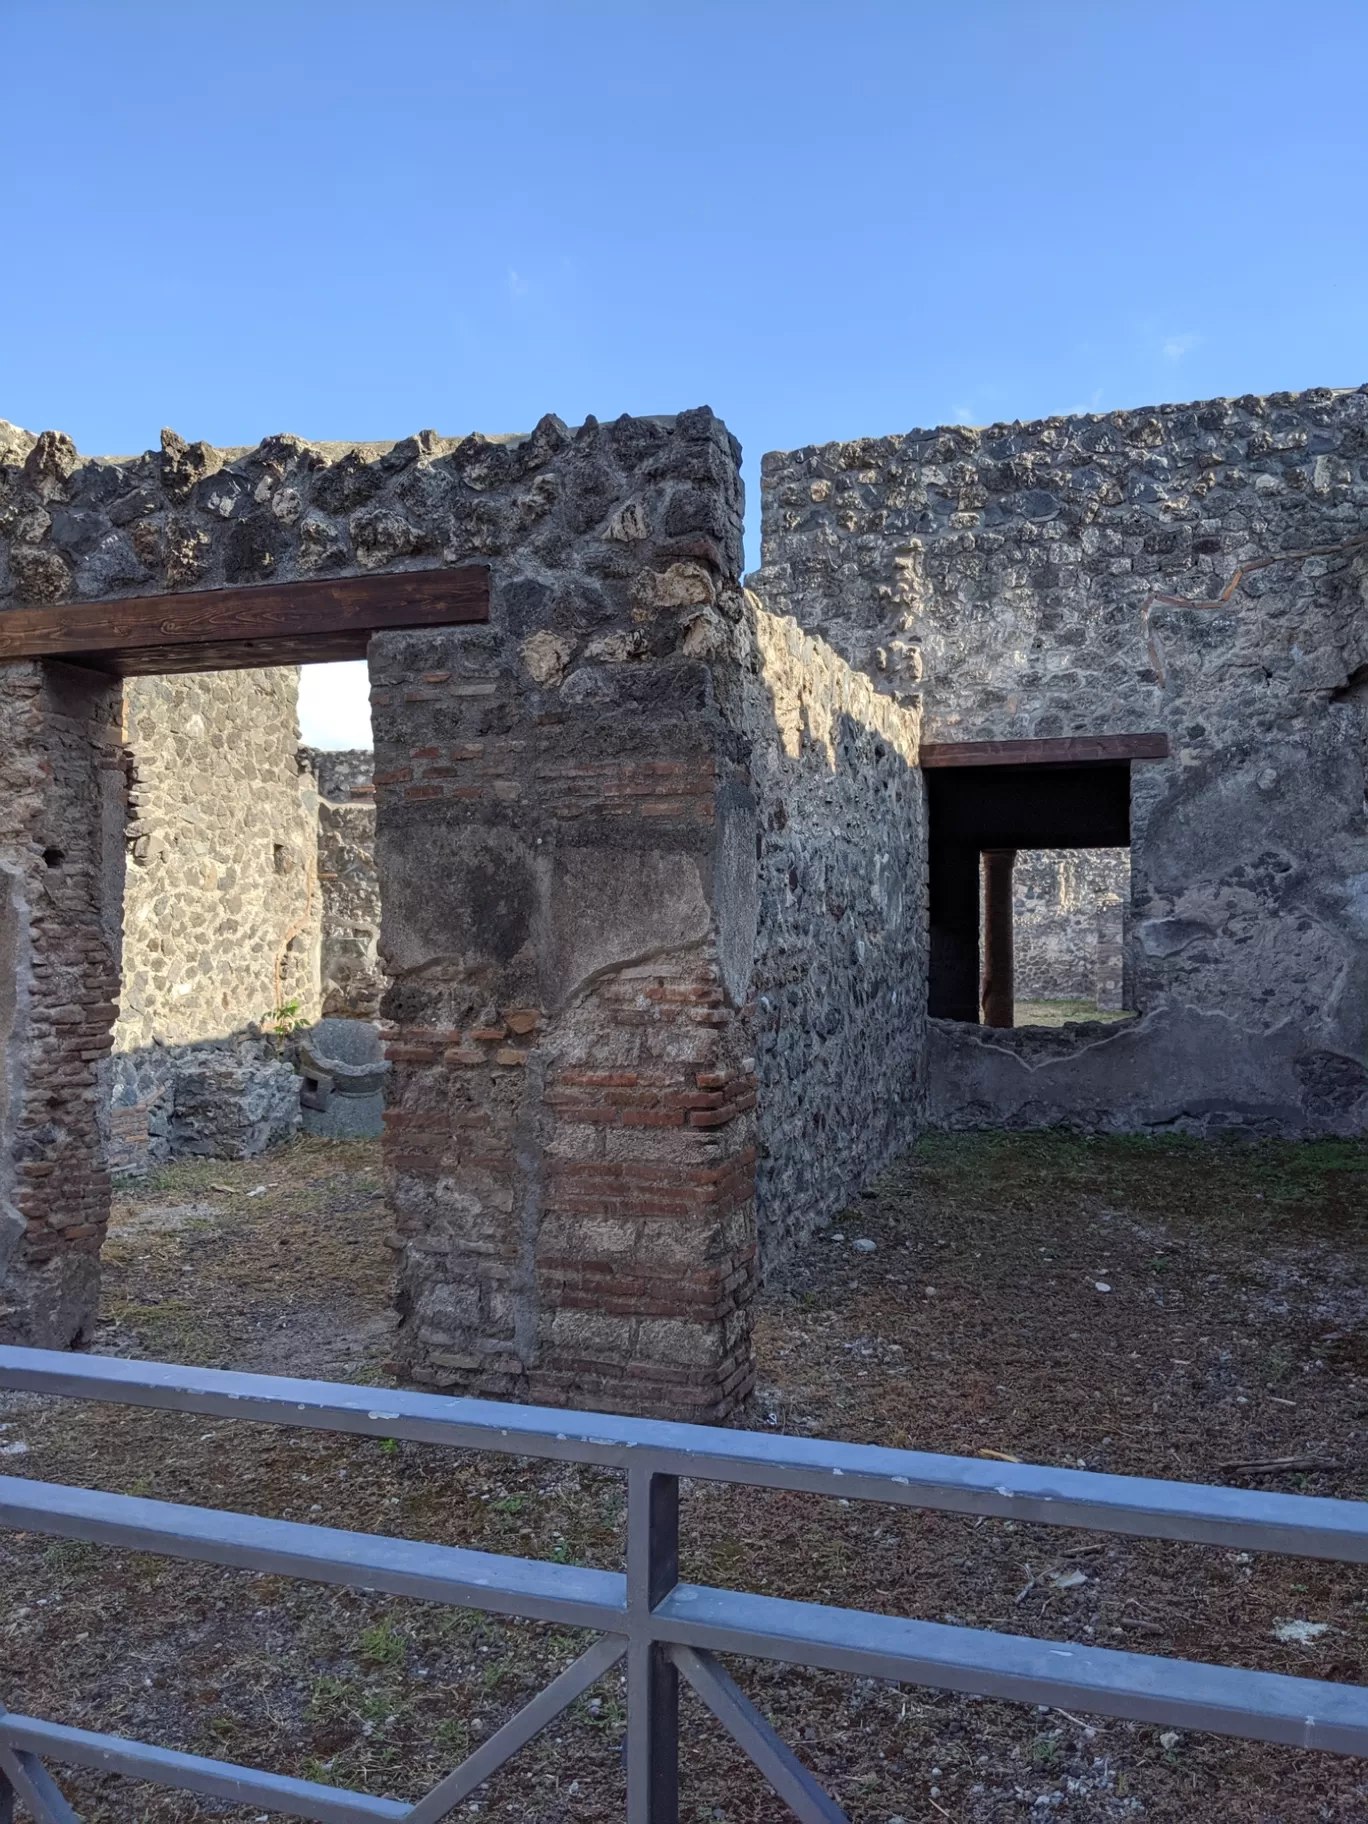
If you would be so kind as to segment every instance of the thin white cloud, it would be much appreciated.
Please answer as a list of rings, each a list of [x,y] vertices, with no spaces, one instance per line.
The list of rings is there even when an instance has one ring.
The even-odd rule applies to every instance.
[[[1104,409],[1103,404],[1104,393],[1102,387],[1096,387],[1084,402],[1065,405],[1062,415],[1072,417],[1098,414]]]
[[[1161,351],[1164,358],[1175,363],[1200,344],[1201,337],[1194,333],[1189,332],[1168,337],[1162,343]]]
[[[975,426],[979,421],[977,415],[967,406],[960,405],[953,408],[952,422],[964,426]]]
[[[528,295],[531,289],[531,282],[525,279],[514,269],[509,269],[506,282],[508,294],[511,300],[516,300]]]

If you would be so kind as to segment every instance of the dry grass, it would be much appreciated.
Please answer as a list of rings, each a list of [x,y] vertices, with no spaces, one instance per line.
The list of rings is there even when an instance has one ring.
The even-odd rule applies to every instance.
[[[816,1434],[1208,1481],[1233,1460],[1316,1453],[1345,1469],[1269,1485],[1368,1496],[1361,1418],[1368,1412],[1368,1149],[1358,1146],[1254,1147],[989,1135],[930,1140],[908,1156],[766,1293],[758,1326],[763,1388],[748,1422]],[[3,1540],[1,1696],[11,1708],[401,1796],[432,1783],[575,1652],[577,1642],[552,1630],[28,1536]],[[1360,1570],[696,1485],[685,1493],[685,1576],[907,1614],[1359,1682],[1368,1677],[1368,1580]],[[744,1663],[737,1676],[861,1824],[1125,1819],[1344,1824],[1368,1811],[1368,1780],[1354,1761],[1186,1735],[1166,1746],[1155,1730]],[[103,1349],[342,1378],[376,1379],[386,1340],[386,1224],[372,1148],[309,1142],[251,1166],[178,1167],[122,1203],[109,1261]],[[9,1472],[538,1556],[618,1566],[623,1497],[615,1477],[574,1468],[9,1396],[0,1438]],[[622,1688],[612,1677],[480,1795],[479,1815],[522,1824],[621,1817]],[[788,1815],[688,1699],[684,1818],[746,1824]],[[89,1823],[251,1815],[91,1775],[62,1775]],[[1273,1638],[1275,1621],[1323,1621],[1327,1632],[1303,1648]],[[1087,1579],[1061,1591],[1050,1574],[1077,1570]]]

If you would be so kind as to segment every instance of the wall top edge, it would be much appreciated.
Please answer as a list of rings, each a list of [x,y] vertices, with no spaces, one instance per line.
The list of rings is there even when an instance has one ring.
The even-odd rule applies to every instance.
[[[352,454],[365,464],[416,444],[426,456],[441,456],[469,444],[516,448],[537,435],[535,430],[501,433],[472,432],[449,435],[426,428],[407,438],[384,440],[312,440],[290,432],[273,433],[250,445],[216,446],[201,441],[189,446],[214,458],[218,467],[237,466],[262,452],[269,456],[281,448],[315,455],[329,466]],[[22,465],[44,434],[62,436],[61,432],[36,433],[0,417],[0,467]],[[129,453],[75,453],[78,464],[102,464],[118,467],[158,458],[156,449]],[[624,419],[653,424],[665,430],[673,429],[680,414],[621,414]],[[553,414],[546,414],[538,425],[555,424],[567,437],[597,426],[599,421],[591,416],[580,425],[568,426]],[[169,429],[162,432],[162,446],[186,444],[177,434]]]
[[[1097,427],[1115,427],[1122,435],[1180,417],[1201,414],[1219,414],[1225,421],[1238,415],[1265,420],[1283,411],[1330,410],[1356,400],[1368,415],[1368,386],[1353,387],[1315,387],[1297,391],[1277,391],[1266,394],[1226,395],[1194,401],[1157,403],[1099,413],[1067,413],[1029,420],[1000,420],[987,425],[944,424],[815,443],[764,453],[761,469],[779,468],[808,457],[825,458],[832,452],[849,452],[854,460],[881,447],[889,450],[950,439],[962,441],[965,448],[1008,436],[1036,440]]]

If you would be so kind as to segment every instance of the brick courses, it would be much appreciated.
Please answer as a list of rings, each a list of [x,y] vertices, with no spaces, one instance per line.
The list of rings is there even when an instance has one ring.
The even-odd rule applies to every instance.
[[[11,892],[11,938],[3,961],[14,982],[14,1004],[4,1049],[7,1095],[0,1186],[0,1339],[60,1348],[80,1339],[93,1320],[98,1284],[98,1256],[107,1225],[110,1188],[107,1164],[108,1063],[118,994],[117,950],[106,920],[111,880],[118,881],[126,784],[117,683],[66,666],[26,664],[0,668],[0,750],[5,755],[0,828],[0,863]]]

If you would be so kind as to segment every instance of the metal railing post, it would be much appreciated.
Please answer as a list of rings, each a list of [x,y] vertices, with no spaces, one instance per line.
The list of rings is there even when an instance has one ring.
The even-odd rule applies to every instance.
[[[679,1581],[679,1477],[1203,1544],[1368,1565],[1368,1501],[1241,1490],[627,1418],[0,1346],[0,1388],[597,1465],[627,1475],[626,1573],[0,1475],[0,1527],[540,1621],[593,1634],[593,1643],[415,1804],[12,1713],[0,1701],[0,1824],[21,1811],[37,1824],[80,1824],[45,1763],[86,1768],[323,1824],[434,1824],[627,1657],[627,1814],[631,1824],[678,1824],[678,1678],[685,1680],[803,1824],[847,1824],[846,1816],[723,1667],[734,1656],[1361,1757],[1368,1762],[1368,1687],[1147,1655]]]
[[[665,1648],[651,1639],[644,1625],[649,1614],[678,1583],[678,1477],[633,1468],[628,1471],[627,1578],[628,1651],[627,1824],[678,1824],[678,1676]]]

